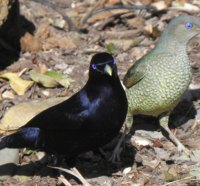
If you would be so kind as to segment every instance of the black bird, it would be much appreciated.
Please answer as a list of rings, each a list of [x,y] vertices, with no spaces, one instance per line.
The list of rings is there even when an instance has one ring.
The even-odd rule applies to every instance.
[[[65,158],[72,158],[82,153],[90,150],[94,150],[106,144],[116,136],[122,126],[126,116],[127,110],[127,101],[125,93],[117,74],[117,67],[115,61],[111,55],[107,53],[99,53],[93,56],[89,69],[89,78],[86,84],[82,89],[67,100],[42,112],[29,121],[26,125],[20,128],[14,133],[0,139],[0,149],[6,148],[22,148],[26,147],[32,149],[44,151],[50,154],[65,156]]]

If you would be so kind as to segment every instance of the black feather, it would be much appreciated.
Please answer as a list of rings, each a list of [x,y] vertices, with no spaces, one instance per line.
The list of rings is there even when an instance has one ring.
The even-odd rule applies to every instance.
[[[104,53],[98,53],[92,58],[89,70],[89,78],[86,84],[82,89],[67,100],[42,112],[29,121],[26,125],[22,127],[15,133],[1,138],[0,145],[0,149],[7,147],[10,148],[22,148],[27,147],[32,149],[36,149],[44,151],[48,153],[63,155],[69,158],[84,152],[95,149],[104,145],[113,139],[118,133],[125,119],[127,111],[127,101],[125,93],[121,85],[117,72],[117,68],[113,58],[110,54]],[[105,71],[106,64],[110,66],[112,70],[112,76],[108,75]]]

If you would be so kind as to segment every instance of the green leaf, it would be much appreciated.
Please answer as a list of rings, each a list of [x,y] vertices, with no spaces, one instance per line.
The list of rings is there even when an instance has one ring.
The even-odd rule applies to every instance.
[[[53,78],[59,79],[63,78],[63,74],[60,73],[55,71],[47,71],[43,74],[49,76]]]
[[[106,48],[109,53],[114,54],[116,50],[116,48],[114,44],[112,43],[108,43],[110,44],[107,44]]]

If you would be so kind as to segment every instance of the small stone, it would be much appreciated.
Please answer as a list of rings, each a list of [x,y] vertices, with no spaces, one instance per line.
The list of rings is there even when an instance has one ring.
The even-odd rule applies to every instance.
[[[127,174],[130,173],[131,169],[131,167],[128,167],[123,170],[123,174]]]

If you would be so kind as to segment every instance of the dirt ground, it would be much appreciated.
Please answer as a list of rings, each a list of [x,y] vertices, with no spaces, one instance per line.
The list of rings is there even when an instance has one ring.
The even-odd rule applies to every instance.
[[[178,15],[186,14],[195,16],[200,18],[200,1],[196,0],[114,0],[103,0],[99,1],[91,0],[82,1],[78,0],[50,0],[52,4],[36,2],[31,0],[20,0],[20,24],[24,32],[19,41],[21,49],[18,59],[6,65],[6,56],[2,70],[21,74],[21,79],[31,80],[29,72],[34,69],[41,71],[50,69],[65,75],[72,80],[69,85],[64,87],[60,85],[50,88],[37,83],[27,89],[23,95],[18,95],[7,81],[0,81],[1,102],[0,109],[0,115],[2,118],[9,108],[24,101],[37,100],[43,100],[52,97],[70,96],[81,88],[87,80],[88,66],[92,55],[98,52],[105,51],[111,52],[116,59],[120,78],[122,79],[128,68],[138,59],[155,46],[159,39],[160,34],[170,19]],[[85,179],[92,185],[121,186],[166,185],[191,186],[200,185],[200,172],[196,162],[179,153],[174,145],[162,135],[156,118],[140,116],[134,118],[134,125],[124,145],[120,162],[114,163],[108,161],[117,140],[121,134],[103,149],[104,153],[94,152],[89,152],[76,158],[76,167]],[[200,37],[196,37],[188,44],[188,52],[191,62],[193,77],[189,90],[175,109],[170,118],[170,128],[186,147],[198,154],[200,149],[200,100],[200,77],[199,73],[200,63]],[[68,174],[61,172],[42,165],[38,162],[38,152],[28,152],[20,149],[20,166],[14,165],[16,170],[15,175],[0,182],[0,185],[40,186],[47,185],[67,185],[63,180],[69,180],[68,185],[81,185],[79,181]],[[147,6],[139,10],[135,8],[125,9],[121,7],[131,5],[140,5]],[[68,14],[74,25],[68,24],[67,18],[63,16]],[[197,175],[190,172],[196,165]],[[119,7],[115,9],[106,10],[105,7]]]

